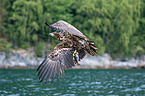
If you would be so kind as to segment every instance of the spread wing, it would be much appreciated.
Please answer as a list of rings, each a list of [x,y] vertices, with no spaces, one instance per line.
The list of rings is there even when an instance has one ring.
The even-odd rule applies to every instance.
[[[48,26],[50,26],[50,30],[54,30],[55,28],[55,31],[60,31],[62,33],[69,34],[77,36],[81,38],[86,38],[86,36],[73,26],[70,24],[62,20],[59,21],[51,25]]]
[[[72,48],[62,48],[64,49],[54,50],[52,54],[55,55],[54,57],[50,55],[46,57],[42,63],[41,63],[37,69],[39,78],[41,83],[43,81],[45,80],[43,79],[46,79],[45,84],[51,77],[51,83],[53,83],[55,75],[57,74],[57,79],[61,78],[60,77],[60,73],[61,73],[63,77],[64,75],[64,69],[68,69],[73,67],[71,66],[74,66],[73,53],[75,52],[70,50]]]

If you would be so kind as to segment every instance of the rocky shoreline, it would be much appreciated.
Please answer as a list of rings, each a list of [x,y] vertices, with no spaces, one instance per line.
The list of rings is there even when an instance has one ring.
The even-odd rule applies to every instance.
[[[81,65],[77,65],[72,68],[75,69],[123,69],[140,68],[145,68],[145,55],[141,56],[142,57],[135,59],[136,58],[132,58],[128,60],[124,61],[116,60],[117,61],[112,60],[112,59],[109,54],[104,54],[104,56],[90,56],[88,55],[78,63]],[[41,58],[37,58],[35,55],[34,51],[32,49],[26,50],[21,49],[17,50],[11,50],[11,52],[9,52],[8,57],[7,57],[5,52],[0,52],[0,68],[3,69],[33,69],[37,68],[44,58],[44,56]]]
[[[80,65],[81,66],[77,66],[74,68],[83,68],[98,69],[129,69],[134,68],[138,69],[141,68],[145,68],[145,56],[142,57],[142,59],[138,59],[132,58],[128,60],[124,61],[116,60],[112,60],[112,59],[109,54],[104,54],[104,56],[93,56],[95,57],[91,56],[86,56],[80,63],[79,61]]]

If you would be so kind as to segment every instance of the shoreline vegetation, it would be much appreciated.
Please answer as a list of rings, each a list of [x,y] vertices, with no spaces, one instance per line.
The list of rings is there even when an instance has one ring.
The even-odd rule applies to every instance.
[[[50,32],[48,28],[44,23],[52,24],[57,21],[62,20],[66,21],[74,26],[82,32],[90,40],[94,40],[95,44],[98,49],[98,54],[103,55],[107,52],[113,59],[118,58],[139,57],[145,54],[145,26],[144,28],[145,22],[145,0],[90,0],[92,1],[85,0],[81,1],[71,0],[50,0],[52,1],[46,0],[1,0],[0,3],[1,10],[0,15],[0,51],[6,51],[6,55],[10,49],[18,49],[20,48],[25,49],[33,47],[35,52],[38,57],[42,57],[43,54],[41,54],[44,47],[46,47],[48,41],[50,46],[46,49],[54,49],[55,45],[59,43],[55,38],[50,38],[48,35]]]
[[[48,28],[44,23],[52,24],[57,21],[62,20],[66,21],[74,26],[80,30],[89,40],[93,40],[95,43],[95,45],[98,49],[98,55],[94,57],[87,57],[83,59],[79,66],[73,67],[76,68],[127,68],[125,69],[132,68],[143,68],[145,64],[145,5],[145,0],[85,0],[81,0],[76,2],[76,0],[16,0],[0,0],[0,9],[1,7],[0,16],[0,68],[35,68],[39,65],[46,55],[50,53],[59,41],[52,37],[50,38],[48,35],[50,32]]]
[[[126,60],[121,60],[123,59],[119,58],[115,60],[113,60],[109,54],[106,53],[102,56],[98,56],[100,55],[95,56],[91,56],[89,55],[85,56],[85,58],[80,61],[79,60],[79,65],[74,66],[72,69],[133,69],[131,68],[138,69],[145,68],[145,55],[144,55],[139,58],[133,58],[127,59],[126,57]],[[40,63],[41,63],[45,56],[41,57],[37,57],[34,51],[35,50],[30,49],[26,50],[22,49],[16,50],[12,49],[9,53],[7,57],[6,54],[6,52],[0,52],[0,69],[36,69]]]

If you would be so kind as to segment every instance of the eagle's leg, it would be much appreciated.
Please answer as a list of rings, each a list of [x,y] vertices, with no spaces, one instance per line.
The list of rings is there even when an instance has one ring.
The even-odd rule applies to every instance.
[[[73,54],[74,57],[76,53],[77,54],[79,53],[75,50]]]
[[[75,65],[77,63],[79,66],[78,62],[79,58],[77,50],[75,50],[73,54],[73,58]]]

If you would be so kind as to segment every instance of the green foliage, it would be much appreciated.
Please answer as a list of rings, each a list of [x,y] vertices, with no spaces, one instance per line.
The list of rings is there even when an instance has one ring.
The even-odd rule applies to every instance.
[[[23,42],[20,44],[20,48],[25,49],[30,48],[30,44],[27,42]]]
[[[0,51],[5,51],[7,43],[7,41],[3,39],[0,39]]]
[[[8,39],[9,42],[12,42],[14,47],[16,46],[24,49],[33,46],[35,46],[37,56],[42,56],[43,52],[42,51],[44,47],[44,42],[47,42],[49,38],[48,36],[49,32],[48,28],[45,23],[51,24],[59,20],[64,20],[73,25],[77,28],[83,33],[91,40],[95,41],[95,43],[98,48],[98,54],[102,56],[105,52],[111,54],[112,57],[139,56],[145,53],[145,14],[145,1],[143,0],[86,0],[77,0],[79,1],[73,0],[2,0],[1,5],[0,20],[0,24],[2,24],[0,31],[0,37],[2,36]],[[51,44],[50,49],[53,49],[57,43],[59,43],[56,39],[52,38],[48,41]],[[0,46],[1,50],[3,48]]]
[[[4,39],[0,39],[0,51],[10,52],[10,50],[12,46],[12,44],[8,42],[6,42],[8,41]]]
[[[26,0],[16,0],[13,5],[12,8],[15,11],[13,12],[11,17],[9,17],[10,20],[15,21],[12,25],[10,25],[11,30],[12,28],[12,32],[10,33],[14,33],[10,35],[10,39],[12,39],[16,42],[18,43],[16,44],[20,44],[24,42],[35,41],[39,38],[35,35],[33,34],[37,34],[41,32],[39,31],[41,31],[39,27],[42,27],[38,25],[41,23],[41,18],[38,18],[42,16],[43,12],[43,7],[40,1],[41,0],[30,0],[32,1]],[[20,42],[17,42],[18,41]]]
[[[139,28],[140,12],[140,0],[136,1],[136,0],[96,0],[90,0],[89,2],[86,0],[84,0],[81,5],[78,5],[79,7],[80,8],[76,7],[75,11],[76,9],[75,23],[81,30],[83,32],[86,34],[91,33],[89,37],[95,37],[99,35],[103,40],[103,48],[101,45],[102,50],[109,53],[114,57],[119,56],[126,56],[132,50],[128,50],[130,49],[130,46],[135,46],[130,44],[133,44],[131,43],[131,39],[134,33],[137,32],[138,28]],[[96,43],[97,41],[95,40],[94,38],[95,41]]]
[[[38,37],[35,33],[32,37],[32,39],[34,42],[38,40]]]
[[[37,56],[38,57],[42,57],[44,52],[43,53],[44,47],[44,43],[40,42],[39,42],[36,49],[35,48],[35,52]]]

